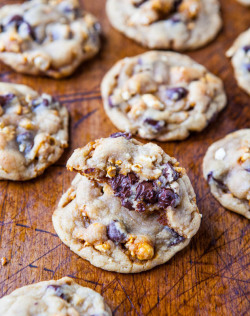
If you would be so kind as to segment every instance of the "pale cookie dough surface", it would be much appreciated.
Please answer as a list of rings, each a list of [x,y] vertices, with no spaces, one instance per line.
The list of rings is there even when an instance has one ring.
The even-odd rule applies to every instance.
[[[0,9],[0,60],[14,69],[15,71],[34,75],[46,75],[55,78],[61,78],[70,75],[83,61],[92,57],[98,52],[100,45],[100,26],[95,17],[88,13],[81,10],[79,6],[78,0],[34,0],[27,1],[22,4],[6,5]]]
[[[19,180],[27,180],[35,177],[43,173],[46,168],[58,160],[68,145],[68,110],[58,102],[51,96],[44,93],[40,95],[35,91],[27,86],[7,83],[0,83],[0,179]]]
[[[79,172],[68,190],[62,197],[58,207],[53,216],[54,227],[61,240],[73,251],[96,266],[106,270],[124,273],[131,273],[144,271],[166,262],[179,251],[188,245],[191,239],[199,229],[201,217],[197,208],[195,194],[185,169],[181,168],[176,160],[167,155],[160,147],[152,143],[144,145],[131,138],[129,134],[116,133],[107,138],[97,140],[75,151],[67,163],[68,169]]]
[[[111,316],[112,314],[110,309],[105,302],[101,295],[89,288],[80,286],[71,279],[66,277],[59,280],[46,281],[22,287],[14,291],[10,294],[0,299],[0,315],[9,316],[87,316]]]
[[[250,219],[250,129],[243,129],[227,135],[226,137],[216,142],[209,147],[203,162],[203,171],[204,177],[208,182],[211,192],[218,201],[226,208],[237,213],[241,214],[249,219]]]
[[[151,51],[134,57],[126,58],[117,62],[109,71],[103,79],[101,87],[102,95],[105,111],[115,126],[122,131],[130,132],[143,138],[162,141],[181,140],[187,138],[191,132],[198,132],[203,130],[216,116],[226,105],[226,96],[224,90],[222,81],[217,77],[212,74],[204,67],[188,57],[188,56],[170,52]]]
[[[230,49],[226,52],[226,56],[231,58],[231,60],[234,70],[236,79],[238,83],[238,85],[250,95],[250,29],[248,29],[248,30],[242,33],[235,41]]]
[[[199,48],[214,39],[221,27],[222,23],[220,15],[220,10],[219,1],[215,0],[137,0],[107,0],[106,9],[108,17],[112,26],[120,31],[130,38],[149,48],[155,48],[179,50],[189,50]]]

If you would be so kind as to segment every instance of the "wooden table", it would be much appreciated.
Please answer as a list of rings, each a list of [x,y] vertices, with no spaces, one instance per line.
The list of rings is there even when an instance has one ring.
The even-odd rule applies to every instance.
[[[230,62],[225,56],[225,51],[232,43],[236,36],[250,26],[250,10],[240,5],[234,0],[221,0],[224,26],[216,40],[204,48],[187,54],[224,80],[226,90],[228,97],[228,105],[215,122],[199,134],[194,134],[183,142],[159,143],[166,152],[176,157],[187,170],[197,195],[198,205],[203,218],[200,230],[188,246],[167,263],[145,273],[125,275],[107,272],[93,266],[69,250],[56,235],[52,225],[51,216],[62,194],[69,186],[74,174],[67,171],[65,165],[73,150],[97,138],[108,136],[116,130],[105,114],[102,105],[99,86],[103,76],[116,61],[127,56],[131,56],[147,51],[111,28],[105,14],[105,0],[82,1],[85,8],[96,15],[102,23],[104,34],[102,49],[97,57],[81,66],[71,78],[60,80],[33,77],[17,74],[3,65],[0,66],[0,77],[2,81],[27,84],[38,90],[53,94],[67,106],[71,115],[70,134],[71,138],[70,146],[59,161],[38,178],[24,183],[5,181],[0,181],[0,256],[8,259],[8,264],[0,268],[0,296],[8,294],[18,287],[44,280],[57,279],[67,275],[73,277],[81,285],[90,287],[102,294],[116,315],[246,315],[250,308],[249,264],[250,260],[249,241],[249,225],[248,220],[223,208],[212,196],[202,176],[202,159],[209,145],[216,140],[235,130],[250,126],[249,96],[237,87]],[[17,1],[4,0],[0,3],[14,3]]]

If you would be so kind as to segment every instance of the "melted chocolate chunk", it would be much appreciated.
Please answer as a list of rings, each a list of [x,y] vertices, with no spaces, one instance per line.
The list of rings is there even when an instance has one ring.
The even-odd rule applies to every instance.
[[[140,213],[145,212],[146,209],[143,203],[138,203],[137,206],[136,211]]]
[[[116,221],[114,221],[110,223],[107,228],[107,234],[109,239],[115,242],[117,242],[119,243],[125,240],[126,237],[125,234],[120,231]]]
[[[244,169],[248,172],[250,172],[250,168],[248,168]]]
[[[19,150],[22,152],[27,153],[31,150],[34,145],[34,137],[32,133],[30,132],[24,132],[24,133],[17,135],[16,140],[19,146]]]
[[[188,94],[188,90],[182,87],[179,87],[175,88],[170,88],[166,90],[166,97],[171,100],[178,101],[184,98]]]
[[[122,200],[122,204],[121,202],[122,206],[123,206],[127,208],[132,211],[133,209],[134,211],[134,209],[131,202],[127,200]]]
[[[209,184],[211,181],[211,180],[215,182],[220,189],[224,192],[228,192],[228,189],[226,185],[220,180],[213,177],[213,172],[211,171],[207,176],[207,180]]]
[[[159,206],[163,208],[167,208],[169,206],[174,206],[175,204],[176,197],[174,192],[171,189],[161,188],[159,193],[158,196],[158,202]]]
[[[66,300],[66,297],[64,293],[63,294],[63,290],[61,286],[57,285],[50,285],[46,288],[49,289],[54,290],[55,295],[65,300]]]
[[[127,133],[123,132],[125,133],[121,132],[116,132],[118,133],[114,133],[109,136],[112,138],[114,138],[123,137],[129,140],[129,139],[133,138],[132,137],[131,133]]]
[[[161,121],[159,121],[149,118],[148,118],[144,120],[144,123],[151,125],[155,130],[159,131],[164,128],[165,122],[163,126],[161,123]]]
[[[3,106],[4,106],[8,103],[14,98],[15,98],[15,95],[11,93],[4,95],[0,95],[0,105]]]
[[[110,180],[110,184],[115,193],[115,196],[117,196],[121,198],[123,200],[125,200],[130,197],[131,193],[131,185],[134,185],[138,180],[137,176],[132,172],[131,172],[127,174],[127,176],[120,174],[118,176],[111,179]]]
[[[137,186],[136,191],[136,195],[135,200],[141,200],[147,203],[151,204],[155,204],[157,201],[157,194],[153,189],[153,182],[149,181],[143,181]]]
[[[242,49],[243,49],[245,53],[249,53],[247,52],[250,51],[250,45],[245,45],[247,46],[243,46]]]
[[[180,176],[180,175],[173,167],[170,163],[167,163],[165,168],[163,170],[163,175],[167,180],[168,182],[177,181]]]
[[[108,104],[110,108],[116,107],[115,106],[112,101],[111,96],[109,96],[108,99]]]
[[[35,33],[33,29],[29,23],[23,19],[23,17],[19,15],[14,15],[9,21],[7,25],[9,25],[15,23],[16,28],[19,30],[20,27],[25,28],[25,32],[27,32],[28,36],[29,34],[31,38],[35,40]]]
[[[142,0],[138,2],[133,5],[138,8],[143,4],[149,0]]]

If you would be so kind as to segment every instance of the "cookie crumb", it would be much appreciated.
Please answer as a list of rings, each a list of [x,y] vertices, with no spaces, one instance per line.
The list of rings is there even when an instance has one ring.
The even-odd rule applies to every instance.
[[[9,261],[5,258],[7,257],[3,257],[2,256],[1,261],[2,266],[5,266],[8,262]]]

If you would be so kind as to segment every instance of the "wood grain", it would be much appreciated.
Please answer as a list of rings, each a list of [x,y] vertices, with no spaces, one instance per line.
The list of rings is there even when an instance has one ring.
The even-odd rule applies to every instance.
[[[51,220],[51,216],[63,192],[67,189],[74,174],[66,171],[65,164],[74,149],[100,137],[105,137],[117,131],[103,112],[99,86],[106,71],[118,60],[126,56],[133,56],[146,50],[112,29],[105,15],[105,0],[86,1],[82,3],[85,8],[96,15],[101,21],[104,32],[102,50],[96,58],[82,65],[72,77],[58,81],[46,78],[25,76],[15,73],[3,65],[0,66],[0,81],[28,84],[34,89],[56,95],[69,109],[71,116],[70,132],[71,136],[70,146],[61,159],[41,176],[34,180],[23,183],[6,181],[0,181],[0,256],[8,259],[8,264],[0,268],[0,296],[8,294],[18,287],[39,281],[60,278],[66,275],[73,277],[79,284],[90,287],[103,295],[116,315],[247,315],[250,308],[249,266],[250,262],[249,237],[249,224],[247,219],[224,209],[211,195],[202,175],[201,166],[203,157],[209,145],[216,140],[237,129],[250,126],[249,96],[239,89],[234,78],[230,61],[226,59],[225,52],[237,35],[250,26],[250,10],[240,5],[234,0],[221,0],[224,26],[216,40],[204,48],[187,54],[197,61],[205,65],[209,70],[223,79],[228,97],[228,106],[211,125],[201,133],[193,135],[184,142],[159,143],[166,152],[176,157],[187,170],[197,195],[198,206],[203,216],[201,227],[189,246],[167,263],[150,271],[134,275],[125,275],[108,272],[96,268],[73,253],[62,243],[55,233]],[[7,0],[0,3],[15,3]]]

